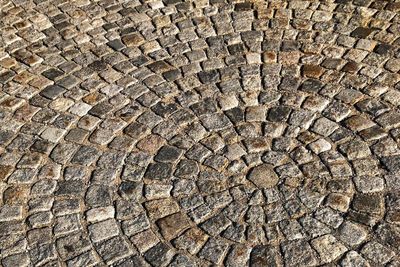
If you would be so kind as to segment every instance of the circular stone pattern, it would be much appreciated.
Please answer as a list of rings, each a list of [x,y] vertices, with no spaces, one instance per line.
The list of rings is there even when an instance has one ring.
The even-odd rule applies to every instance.
[[[398,267],[400,262],[400,4],[398,0],[96,0],[1,0],[0,8],[0,265],[5,267],[26,266],[116,266],[164,267],[245,266],[335,266],[346,267],[375,266]]]

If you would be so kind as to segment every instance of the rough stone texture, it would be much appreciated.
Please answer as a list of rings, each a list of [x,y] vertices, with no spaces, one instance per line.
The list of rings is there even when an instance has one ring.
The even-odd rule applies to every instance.
[[[30,0],[1,0],[0,8],[0,266],[342,266],[399,266],[400,262],[400,181],[400,8],[399,1],[345,0],[320,1],[232,0],[75,0],[68,1]]]
[[[330,235],[325,235],[323,236],[315,239],[311,241],[311,244],[318,253],[323,263],[331,262],[347,251],[347,248],[337,240],[334,236]]]
[[[248,179],[254,183],[257,187],[262,188],[269,188],[273,187],[278,183],[279,179],[278,175],[274,172],[273,167],[272,165],[264,164],[253,168],[250,172],[248,176]]]

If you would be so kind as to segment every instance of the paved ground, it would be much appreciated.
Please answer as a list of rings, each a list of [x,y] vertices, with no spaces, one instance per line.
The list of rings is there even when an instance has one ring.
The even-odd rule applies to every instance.
[[[77,0],[73,1],[53,0],[0,0],[0,261],[2,266],[229,266],[400,266],[400,35],[400,2],[389,0],[285,1],[183,0]]]

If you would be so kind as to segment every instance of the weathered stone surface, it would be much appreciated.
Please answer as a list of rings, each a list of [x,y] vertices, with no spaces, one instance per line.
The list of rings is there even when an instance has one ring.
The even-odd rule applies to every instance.
[[[274,172],[273,167],[272,165],[264,164],[263,164],[253,168],[248,175],[248,179],[251,181],[257,186],[261,188],[269,188],[273,187],[278,184],[279,179],[278,175]]]
[[[399,5],[398,1],[347,0],[325,1],[233,1],[229,0],[97,1],[15,1],[1,1],[0,55],[0,266],[7,266],[230,266],[398,266],[400,239],[399,181],[400,167]]]
[[[337,240],[334,236],[330,235],[325,235],[323,236],[315,239],[311,241],[311,244],[318,253],[320,257],[322,262],[325,263],[330,262],[342,255],[343,253],[347,251],[347,248]]]
[[[380,214],[383,210],[383,199],[382,195],[378,194],[356,194],[353,201],[353,205],[355,209],[361,212],[371,213]]]
[[[199,257],[208,260],[214,264],[218,264],[222,262],[223,258],[229,247],[228,243],[220,239],[210,238],[207,242],[203,248],[199,253]]]
[[[104,241],[100,243],[96,244],[96,250],[102,259],[108,264],[110,264],[129,255],[130,253],[130,249],[128,244],[125,240],[118,236]]]
[[[149,262],[154,266],[166,266],[171,260],[174,254],[174,253],[170,247],[168,247],[168,245],[164,243],[159,243],[145,253],[145,259]]]
[[[136,234],[130,238],[131,242],[133,242],[140,252],[143,253],[153,247],[158,243],[159,243],[159,238],[149,229]]]
[[[283,245],[282,249],[284,254],[284,258],[287,265],[290,266],[314,266],[318,265],[318,260],[316,252],[313,250],[307,242],[301,240],[299,241],[292,241],[284,245]]]
[[[339,230],[340,236],[339,234],[339,239],[343,241],[346,245],[353,246],[358,245],[364,241],[367,237],[367,233],[366,229],[362,226],[352,222],[345,222],[340,226]]]
[[[105,221],[96,223],[91,225],[88,227],[91,239],[94,242],[98,242],[105,239],[118,235],[118,227],[114,219],[110,219]]]
[[[250,266],[277,266],[282,265],[282,260],[277,248],[276,247],[268,246],[257,246],[253,248],[253,249],[250,256]]]
[[[378,264],[385,264],[390,261],[395,254],[395,253],[388,248],[379,243],[375,241],[370,241],[372,242],[369,242],[362,248],[361,253],[363,255],[372,262]]]
[[[161,230],[161,233],[166,240],[169,240],[176,236],[181,232],[190,226],[189,222],[189,218],[185,215],[181,213],[177,213],[166,217],[159,220],[158,221],[157,223]]]
[[[344,267],[349,267],[362,266],[369,267],[370,265],[367,261],[366,259],[365,259],[359,254],[355,251],[349,251],[341,262],[341,265]]]

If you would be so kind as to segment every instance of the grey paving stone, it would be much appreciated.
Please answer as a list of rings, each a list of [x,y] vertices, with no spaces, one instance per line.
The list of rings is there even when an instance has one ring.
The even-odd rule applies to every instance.
[[[86,0],[71,4],[59,1],[3,1],[0,5],[2,13],[0,64],[0,243],[0,266],[216,266],[398,266],[399,228],[398,175],[400,171],[400,119],[398,14],[399,6],[396,1],[340,0],[321,3],[313,1],[230,1],[226,0],[100,1]]]
[[[206,259],[215,264],[217,264],[221,262],[225,256],[225,254],[227,251],[229,247],[228,243],[220,239],[210,238],[207,242],[203,248],[199,253],[199,257]]]
[[[102,259],[109,264],[116,261],[128,256],[131,252],[131,251],[127,242],[120,237],[118,236],[104,241],[100,243],[96,244],[96,250],[99,254]]]
[[[167,244],[163,243],[160,243],[155,246],[146,252],[145,255],[146,260],[150,262],[153,266],[166,266],[171,260],[174,255],[174,252],[169,248]]]

